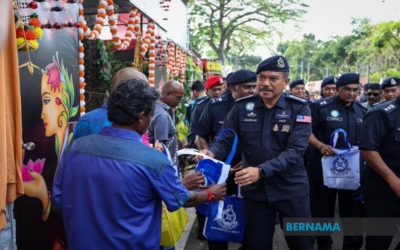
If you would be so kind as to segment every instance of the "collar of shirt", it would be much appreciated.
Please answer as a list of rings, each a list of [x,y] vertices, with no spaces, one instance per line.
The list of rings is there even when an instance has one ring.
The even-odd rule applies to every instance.
[[[285,109],[286,106],[285,95],[283,94],[282,93],[278,100],[274,106],[279,107],[283,109]],[[266,107],[263,101],[261,96],[259,95],[257,95],[257,97],[255,101],[255,108],[260,107]]]
[[[354,110],[354,101],[349,105],[351,106],[346,106],[346,105],[342,99],[341,99],[337,96],[335,96],[336,100],[337,103],[341,111],[342,110]]]
[[[174,120],[174,112],[172,108],[173,107],[171,107],[165,103],[160,100],[157,100],[157,105],[161,106],[162,108],[168,112],[173,120]]]
[[[116,137],[126,139],[132,140],[139,141],[143,143],[142,138],[136,131],[126,129],[118,128],[110,126],[111,127],[105,127],[98,133],[102,135],[103,135]]]

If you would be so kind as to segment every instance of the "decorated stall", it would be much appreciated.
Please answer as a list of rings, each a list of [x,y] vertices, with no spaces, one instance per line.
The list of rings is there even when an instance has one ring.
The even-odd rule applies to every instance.
[[[87,82],[84,76],[89,73],[84,69],[94,63],[94,59],[86,56],[84,41],[101,39],[110,43],[107,49],[114,50],[118,53],[130,53],[131,58],[130,65],[148,75],[149,84],[160,88],[165,81],[175,79],[183,84],[188,82],[186,75],[186,63],[188,55],[186,44],[187,13],[186,6],[179,0],[147,0],[139,1],[87,0],[80,2],[76,0],[16,0],[14,4],[16,43],[18,50],[22,112],[23,139],[26,145],[30,145],[23,158],[22,175],[25,194],[16,200],[14,209],[16,222],[17,249],[67,249],[63,223],[60,215],[53,208],[51,201],[51,189],[57,166],[64,149],[73,140],[73,131],[76,121],[86,113],[86,101],[91,101],[86,92],[87,85],[96,85],[96,81]],[[87,20],[90,15],[96,16],[92,26]]]

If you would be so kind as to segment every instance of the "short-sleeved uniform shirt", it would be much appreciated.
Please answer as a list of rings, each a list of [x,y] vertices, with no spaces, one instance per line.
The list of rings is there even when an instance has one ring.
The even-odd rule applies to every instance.
[[[296,197],[303,197],[309,193],[309,187],[307,175],[303,162],[303,156],[307,146],[309,137],[311,133],[311,117],[309,108],[305,100],[295,97],[282,94],[278,100],[275,106],[270,109],[265,106],[262,99],[259,95],[255,95],[238,100],[223,124],[222,129],[229,128],[233,129],[237,134],[241,143],[242,163],[244,168],[251,166],[261,166],[267,176],[260,179],[256,182],[248,186],[242,188],[242,195],[246,198],[255,200],[272,202],[289,199]],[[232,138],[228,133],[221,141],[213,145],[210,149],[218,159],[225,157],[229,152],[232,142]]]
[[[190,194],[178,178],[168,159],[161,153],[143,144],[140,135],[134,131],[106,126],[99,134],[91,135],[75,140],[65,151],[55,177],[52,192],[52,202],[55,207],[62,210],[65,228],[69,249],[105,249],[149,249],[158,250],[160,242],[162,200],[166,205],[169,211],[175,211],[189,200]]]
[[[400,97],[395,98],[397,99],[376,106],[370,110],[364,119],[364,125],[361,131],[361,137],[359,143],[359,149],[377,151],[385,163],[399,178],[400,176]],[[367,194],[372,192],[378,195],[399,201],[399,199],[384,179],[367,164],[366,177]]]
[[[361,135],[361,130],[363,123],[363,119],[367,112],[367,108],[363,106],[363,104],[357,101],[352,102],[351,106],[346,106],[344,102],[337,96],[318,100],[310,104],[312,116],[312,131],[315,137],[324,144],[330,144],[330,137],[335,130],[340,128],[345,130],[349,138],[349,141],[352,146],[358,146],[358,141]],[[314,148],[310,165],[310,171],[309,172],[312,178],[322,179],[322,167],[321,160],[322,156],[319,150]],[[345,139],[343,134],[339,134],[336,146],[336,148],[346,148]],[[362,161],[361,156],[359,161]]]
[[[157,99],[155,112],[151,120],[148,130],[149,142],[153,144],[158,140],[161,141],[166,141],[166,146],[171,154],[172,162],[177,165],[177,156],[178,144],[177,133],[174,121],[174,112],[170,106]]]

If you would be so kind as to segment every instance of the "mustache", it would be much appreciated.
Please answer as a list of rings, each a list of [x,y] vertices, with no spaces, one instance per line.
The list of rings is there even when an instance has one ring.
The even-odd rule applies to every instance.
[[[260,90],[258,91],[266,91],[273,92],[273,89],[266,87],[262,87],[258,89]]]

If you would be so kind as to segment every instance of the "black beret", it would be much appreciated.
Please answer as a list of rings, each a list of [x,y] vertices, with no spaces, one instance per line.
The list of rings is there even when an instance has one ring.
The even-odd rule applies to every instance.
[[[324,78],[321,84],[321,88],[323,88],[325,85],[330,84],[335,84],[337,80],[338,79],[334,76],[330,76],[325,78]]]
[[[286,59],[282,56],[273,56],[269,58],[268,58],[260,63],[257,69],[256,73],[258,74],[263,71],[267,71],[284,72],[289,72],[289,65]]]
[[[366,89],[370,90],[368,89],[373,90],[379,90],[380,88],[380,84],[378,83],[368,83],[368,88]]]
[[[256,83],[257,81],[257,76],[255,72],[245,69],[244,69],[233,72],[227,79],[227,81],[229,85],[233,85],[245,83]]]
[[[389,87],[397,86],[400,85],[400,79],[398,78],[388,78],[384,80],[381,84],[380,88],[383,89]]]
[[[362,86],[362,90],[363,89],[367,90],[370,84],[371,83],[366,83]]]
[[[230,76],[235,72],[230,72],[230,73],[226,75],[225,79],[228,85],[229,85],[229,80]]]
[[[336,82],[336,86],[344,86],[348,84],[352,84],[356,83],[358,84],[360,83],[359,80],[360,77],[359,74],[353,73],[345,73],[340,76]]]
[[[304,80],[303,79],[300,79],[292,81],[289,85],[290,88],[294,88],[296,86],[300,84],[305,85],[304,82]]]

